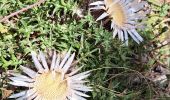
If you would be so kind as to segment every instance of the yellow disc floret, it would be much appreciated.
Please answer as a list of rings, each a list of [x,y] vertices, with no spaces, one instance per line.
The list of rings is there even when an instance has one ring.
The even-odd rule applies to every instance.
[[[47,73],[43,73],[36,77],[35,80],[34,84],[34,88],[40,96],[41,98],[42,96],[43,100],[61,100],[65,99],[65,96],[66,98],[68,87],[67,89],[68,85],[67,87],[67,82],[66,80],[62,80],[61,75],[62,77],[61,73],[57,72],[51,73],[53,72],[49,72]]]
[[[112,20],[114,21],[117,26],[122,27],[123,27],[123,26],[126,21],[126,16],[122,7],[119,3],[113,3],[113,1],[111,0],[107,0],[106,4],[107,12]]]

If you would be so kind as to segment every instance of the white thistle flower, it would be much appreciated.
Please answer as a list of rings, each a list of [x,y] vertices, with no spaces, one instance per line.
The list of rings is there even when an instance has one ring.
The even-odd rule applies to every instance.
[[[54,52],[51,63],[51,66],[49,67],[46,61],[45,55],[41,52],[37,56],[35,52],[31,52],[33,61],[38,72],[33,71],[33,70],[26,67],[21,66],[21,68],[26,75],[23,75],[15,73],[10,73],[10,74],[15,77],[11,77],[8,79],[13,80],[9,83],[15,86],[19,86],[28,88],[28,90],[23,91],[19,93],[11,95],[9,98],[14,98],[17,100],[65,100],[87,100],[83,97],[90,97],[84,92],[92,91],[91,88],[84,85],[87,81],[83,80],[89,76],[89,71],[77,74],[76,74],[81,68],[73,70],[73,71],[69,70],[71,65],[75,55],[75,53],[71,54],[69,49],[69,51],[64,55],[63,60],[59,53],[58,55]],[[38,57],[39,57],[41,62],[39,62]],[[70,71],[69,73],[68,70]]]
[[[91,3],[90,4],[90,10],[104,10],[105,12],[98,17],[96,21],[102,20],[106,18],[110,18],[111,22],[111,29],[113,29],[113,39],[118,33],[118,38],[122,41],[126,43],[127,46],[128,44],[128,33],[138,44],[143,41],[143,39],[138,33],[136,30],[138,23],[138,21],[143,19],[145,17],[149,10],[148,11],[144,11],[144,9],[147,4],[148,3],[144,1],[138,2],[138,0],[105,0],[103,1],[98,1]]]

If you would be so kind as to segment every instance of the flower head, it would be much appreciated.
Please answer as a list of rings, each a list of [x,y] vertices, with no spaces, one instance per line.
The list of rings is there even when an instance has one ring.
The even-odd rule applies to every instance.
[[[26,75],[23,75],[15,73],[10,74],[14,76],[10,78],[11,82],[9,83],[15,86],[19,86],[28,88],[28,89],[19,93],[11,95],[9,98],[17,98],[18,100],[22,100],[26,99],[31,100],[33,99],[38,100],[82,100],[86,99],[83,97],[90,97],[84,93],[90,91],[91,91],[91,87],[88,87],[83,84],[88,81],[83,80],[89,76],[89,71],[77,74],[76,74],[81,68],[73,70],[70,70],[71,65],[75,55],[75,53],[74,52],[71,56],[70,50],[65,54],[66,55],[62,58],[59,53],[58,56],[54,51],[53,55],[50,67],[49,67],[46,59],[44,54],[41,51],[37,57],[36,52],[32,52],[32,58],[34,63],[37,70],[37,72],[36,72],[29,68],[21,66],[21,68],[25,74]]]
[[[143,19],[146,15],[148,12],[149,11],[144,11],[144,9],[147,4],[147,3],[143,1],[139,2],[137,1],[139,0],[105,0],[103,1],[97,1],[90,4],[90,10],[104,10],[103,14],[100,15],[97,19],[97,21],[102,20],[106,18],[109,18],[111,21],[111,29],[113,29],[113,38],[118,34],[119,39],[122,41],[125,41],[127,45],[128,43],[128,33],[138,44],[143,41],[143,39],[138,33],[136,30],[136,29],[138,25],[138,21]]]

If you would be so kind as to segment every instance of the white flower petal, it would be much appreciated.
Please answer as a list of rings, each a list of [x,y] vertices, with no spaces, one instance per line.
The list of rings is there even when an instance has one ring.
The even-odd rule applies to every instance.
[[[89,6],[94,6],[103,5],[104,3],[104,1],[97,1],[89,4],[91,5]]]
[[[16,73],[9,73],[9,74],[19,78],[26,78],[27,80],[27,78],[31,79],[29,77]]]
[[[71,88],[75,90],[83,91],[88,92],[88,91],[92,91],[92,88],[90,87],[88,87],[84,85],[74,84],[76,85],[72,85]]]
[[[111,24],[111,28],[112,30],[115,26],[114,22],[112,22]]]
[[[126,30],[124,30],[125,40],[125,44],[128,45],[128,34]]]
[[[53,70],[55,68],[56,56],[56,52],[54,50],[54,52],[51,65],[50,69]]]
[[[36,91],[35,89],[29,89],[28,92],[27,90],[25,95],[21,97],[22,99],[27,98],[28,98],[37,92]]]
[[[60,60],[61,58],[59,53],[57,56],[57,59],[55,65],[54,70],[57,70],[59,68]]]
[[[115,38],[115,36],[116,36],[118,32],[117,29],[114,29],[113,34],[113,38]]]
[[[138,39],[133,35],[131,31],[128,31],[129,34],[133,39],[134,40],[139,44],[140,43]]]
[[[41,100],[41,98],[42,97],[38,96],[33,100]]]
[[[34,82],[34,80],[29,78],[25,78],[17,77],[9,77],[10,80],[15,81],[13,80],[21,81],[30,82]]]
[[[36,56],[36,53],[32,51],[31,53],[33,61],[35,65],[35,66],[39,72],[43,72],[44,70],[42,66],[39,62]]]
[[[105,9],[105,7],[103,6],[96,6],[94,7],[90,7],[89,10],[91,11],[92,10],[96,10]]]
[[[73,76],[70,77],[74,80],[81,80],[89,76],[90,75],[90,71],[87,71]]]
[[[26,67],[22,66],[19,67],[23,70],[24,74],[25,73],[32,78],[34,78],[35,77],[37,73],[30,69]]]
[[[21,97],[27,94],[25,93],[28,91],[23,91],[18,93],[17,93],[10,96],[8,97],[11,98],[16,98]]]
[[[133,7],[133,12],[136,12],[142,9],[142,7],[143,9],[146,4],[147,4],[146,1],[142,1],[142,2],[134,4]]]
[[[77,69],[76,70],[71,72],[71,73],[68,74],[68,76],[71,76],[75,74],[83,68],[81,67]]]
[[[137,37],[140,42],[144,41],[143,40],[143,38],[139,35],[137,31],[133,29],[134,30],[131,30],[133,34]]]
[[[21,98],[17,98],[16,100],[27,100],[23,97],[19,97]]]
[[[124,41],[124,37],[123,32],[122,30],[118,31],[120,32],[120,37],[121,41]]]
[[[73,90],[72,91],[72,92],[80,96],[87,97],[91,97],[87,95],[86,94],[79,91]]]
[[[74,81],[69,80],[69,78],[66,79],[68,80],[70,84],[83,84],[88,82],[90,81],[80,80],[72,80]]]
[[[37,97],[38,95],[37,91],[36,93],[35,93],[26,99],[31,100]]]
[[[69,49],[69,51],[67,53],[59,66],[59,69],[61,69],[69,57],[71,52],[71,49]]]
[[[70,100],[86,100],[86,99],[76,94],[72,95],[72,96]]]
[[[119,28],[117,31],[118,31],[118,38],[121,39],[121,36]]]
[[[66,73],[69,68],[71,67],[71,63],[72,63],[75,56],[75,53],[73,53],[66,63],[63,68],[63,72]]]
[[[9,84],[17,86],[29,87],[33,87],[31,85],[31,83],[29,83],[22,81],[18,81],[16,80],[12,82],[9,82]]]
[[[97,21],[101,20],[108,16],[108,14],[104,12],[104,13],[95,20]]]
[[[49,70],[45,57],[45,56],[40,50],[39,54],[40,52],[40,58],[45,69],[47,72]]]

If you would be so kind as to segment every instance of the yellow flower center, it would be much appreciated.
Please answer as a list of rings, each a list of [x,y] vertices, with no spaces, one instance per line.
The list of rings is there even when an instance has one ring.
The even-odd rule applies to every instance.
[[[51,73],[53,72],[49,72],[47,73],[43,73],[36,77],[35,79],[34,86],[33,88],[37,91],[37,95],[39,95],[42,99],[43,100],[64,100],[66,97],[68,89],[67,81],[66,80],[62,80],[61,77],[61,73],[57,72]]]
[[[122,27],[126,21],[126,16],[122,7],[119,3],[113,3],[113,0],[107,0],[106,5],[108,15],[109,14],[111,18],[117,26]]]

